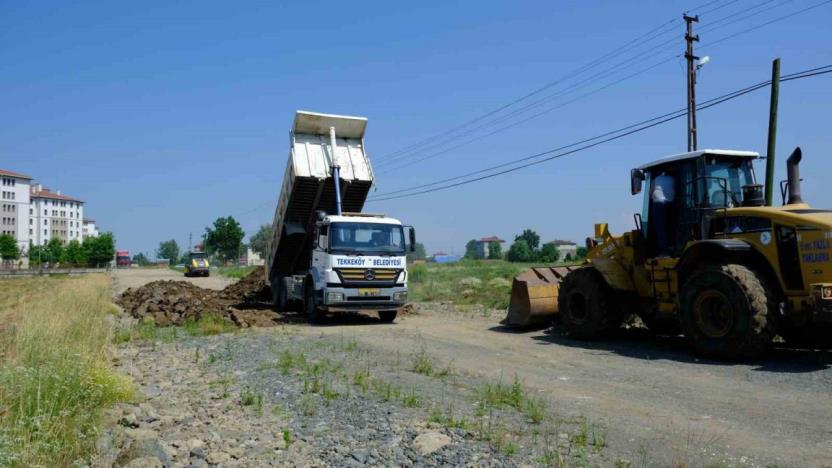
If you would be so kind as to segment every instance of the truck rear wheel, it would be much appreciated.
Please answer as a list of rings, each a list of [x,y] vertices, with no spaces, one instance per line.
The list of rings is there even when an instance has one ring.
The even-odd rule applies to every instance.
[[[612,288],[608,285],[601,274],[591,267],[585,267],[570,272],[563,280],[560,287],[558,302],[560,319],[569,336],[578,339],[594,339],[604,337],[621,326],[623,315],[620,305],[616,302],[615,293]]]
[[[278,311],[282,312],[286,310],[287,302],[287,294],[285,281],[283,277],[279,277],[272,280],[271,283],[272,303],[274,308]]]
[[[386,323],[390,323],[394,322],[397,316],[398,310],[387,310],[385,311],[379,311],[378,313],[380,321]]]
[[[681,324],[684,334],[698,353],[711,357],[726,359],[740,359],[757,357],[767,350],[774,336],[774,326],[777,304],[762,278],[746,266],[735,264],[721,265],[708,265],[694,272],[685,282],[681,289],[679,299]]]
[[[318,305],[314,288],[313,283],[311,279],[307,279],[306,282],[304,297],[304,307],[308,322],[314,324],[319,324],[323,322],[324,315]]]

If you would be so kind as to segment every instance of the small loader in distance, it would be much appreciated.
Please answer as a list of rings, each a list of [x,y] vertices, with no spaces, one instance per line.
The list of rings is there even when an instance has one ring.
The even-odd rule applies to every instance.
[[[788,180],[781,182],[782,207],[765,206],[762,185],[756,184],[752,161],[759,157],[756,153],[740,151],[702,150],[669,157],[631,170],[631,193],[636,195],[660,176],[671,176],[674,182],[675,196],[669,215],[656,218],[657,208],[650,190],[645,190],[643,212],[634,216],[636,228],[619,237],[611,236],[606,224],[596,224],[594,238],[587,239],[588,255],[584,266],[566,269],[537,268],[516,277],[513,286],[511,303],[505,324],[525,325],[557,316],[568,335],[580,339],[599,339],[619,327],[627,315],[636,314],[654,333],[682,332],[700,355],[724,359],[752,358],[766,351],[776,334],[795,345],[832,344],[832,334],[824,333],[832,319],[832,210],[812,209],[801,198],[799,168],[802,153],[798,147],[787,160]]]

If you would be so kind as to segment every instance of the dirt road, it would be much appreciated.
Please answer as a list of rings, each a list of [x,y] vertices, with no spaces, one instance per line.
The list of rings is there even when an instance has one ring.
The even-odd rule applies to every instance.
[[[610,446],[615,451],[634,454],[630,459],[638,459],[640,453],[654,463],[686,462],[696,465],[719,462],[757,465],[832,466],[832,353],[778,350],[768,359],[752,364],[729,364],[694,359],[682,339],[655,339],[636,330],[614,341],[599,343],[576,342],[545,330],[514,333],[499,327],[497,314],[463,314],[440,307],[422,305],[418,315],[408,317],[391,327],[372,324],[338,324],[307,329],[309,333],[347,334],[387,352],[422,348],[457,369],[506,380],[516,374],[525,384],[544,393],[566,417],[581,415],[607,425]]]
[[[655,338],[641,330],[629,330],[613,341],[589,343],[570,340],[551,330],[512,332],[499,326],[499,312],[461,312],[448,305],[419,304],[416,315],[400,317],[394,325],[380,324],[375,317],[349,316],[332,319],[326,326],[308,327],[299,316],[287,315],[280,320],[300,335],[349,337],[387,356],[393,353],[411,354],[423,349],[441,365],[450,364],[457,372],[507,381],[516,376],[527,386],[548,399],[553,410],[566,421],[580,416],[606,427],[608,450],[640,465],[666,466],[680,462],[691,466],[718,465],[731,466],[832,466],[832,352],[778,349],[761,361],[744,364],[723,363],[696,359],[681,338]],[[160,278],[152,273],[136,272],[116,273],[116,288]],[[254,330],[264,340],[278,338],[283,330]]]
[[[136,288],[153,281],[162,280],[187,281],[203,288],[219,290],[234,282],[234,280],[214,274],[209,277],[196,277],[190,278],[186,277],[180,272],[165,268],[154,269],[144,268],[132,268],[130,269],[118,269],[112,270],[113,282],[113,291],[116,295],[121,293],[128,288]]]

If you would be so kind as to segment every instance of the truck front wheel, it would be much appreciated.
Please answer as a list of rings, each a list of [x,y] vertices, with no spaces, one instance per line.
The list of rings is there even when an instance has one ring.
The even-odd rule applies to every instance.
[[[314,288],[313,283],[311,279],[307,279],[306,284],[304,298],[304,307],[308,322],[314,324],[318,324],[322,323],[324,315],[318,305]]]
[[[384,323],[390,323],[394,322],[397,316],[397,310],[387,310],[385,311],[379,311],[378,313],[380,321]]]

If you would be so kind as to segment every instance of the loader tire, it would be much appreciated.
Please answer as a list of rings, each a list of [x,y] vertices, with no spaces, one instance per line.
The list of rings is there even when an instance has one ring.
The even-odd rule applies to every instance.
[[[323,311],[321,311],[317,301],[313,284],[311,277],[305,281],[306,284],[304,290],[304,308],[308,322],[312,324],[319,324],[323,323],[324,315]]]
[[[775,333],[774,321],[777,313],[777,301],[761,276],[744,265],[734,264],[704,266],[690,275],[681,288],[679,299],[680,311],[680,320],[684,334],[698,353],[711,358],[734,360],[754,358],[764,353],[771,344]]]
[[[570,272],[561,283],[558,301],[560,321],[571,338],[588,340],[606,337],[619,328],[623,320],[623,313],[614,291],[606,282],[602,275],[592,267],[585,267]]]

